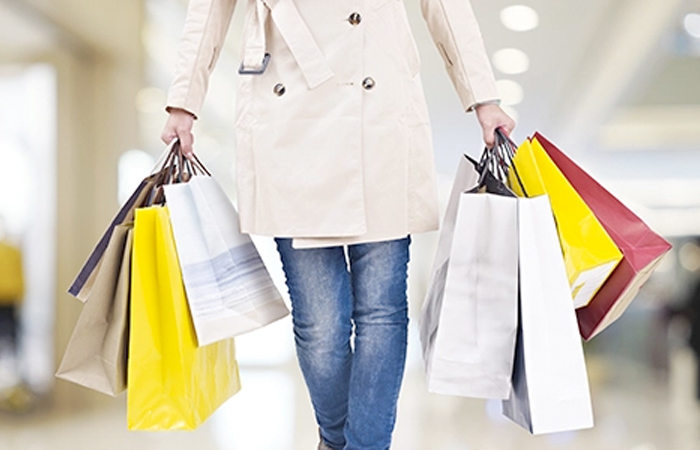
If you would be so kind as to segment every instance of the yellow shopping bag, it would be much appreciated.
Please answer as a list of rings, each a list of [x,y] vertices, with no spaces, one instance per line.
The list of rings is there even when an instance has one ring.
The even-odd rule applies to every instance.
[[[194,328],[190,315],[178,261],[167,207],[155,206],[136,210],[133,239],[128,375],[127,420],[129,429],[137,430],[194,429],[203,422],[225,401],[241,389],[233,339],[228,339],[198,348]]]
[[[16,246],[5,241],[0,240],[0,305],[7,305],[19,303],[22,299],[24,295],[24,282],[22,260],[21,250]]]
[[[518,148],[512,163],[515,169],[509,171],[510,186],[518,195],[532,197],[545,194],[549,195],[557,227],[575,307],[579,308],[588,304],[622,258],[621,252],[587,205],[554,163],[536,139],[527,140]]]

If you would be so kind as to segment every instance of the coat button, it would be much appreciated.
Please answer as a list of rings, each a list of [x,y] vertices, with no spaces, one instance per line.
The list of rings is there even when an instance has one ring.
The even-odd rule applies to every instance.
[[[367,77],[362,81],[362,85],[365,90],[369,90],[373,89],[375,85],[375,81],[371,77]]]
[[[351,25],[355,26],[359,25],[362,19],[360,14],[356,12],[354,12],[349,15],[348,20]]]
[[[278,83],[273,87],[273,91],[277,96],[281,96],[285,94],[286,90],[286,88],[283,83]]]

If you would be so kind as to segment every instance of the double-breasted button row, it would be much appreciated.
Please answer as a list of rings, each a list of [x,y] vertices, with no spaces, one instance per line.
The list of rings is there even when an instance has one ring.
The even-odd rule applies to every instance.
[[[356,26],[360,24],[362,20],[361,16],[358,12],[354,12],[349,15],[348,20],[351,25]]]
[[[286,88],[284,84],[280,83],[276,83],[273,88],[273,93],[279,97],[283,96],[286,92]],[[374,79],[370,77],[366,77],[362,82],[362,87],[366,90],[370,90],[374,88],[376,83],[375,83]]]

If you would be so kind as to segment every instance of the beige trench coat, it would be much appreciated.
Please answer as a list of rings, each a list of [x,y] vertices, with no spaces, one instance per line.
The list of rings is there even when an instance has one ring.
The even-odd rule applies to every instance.
[[[244,27],[243,72],[260,71],[267,62],[263,74],[242,73],[237,101],[236,152],[238,203],[242,231],[253,234],[295,238],[295,247],[335,245],[393,239],[438,228],[437,198],[430,125],[419,74],[419,58],[402,0],[247,0],[247,14]],[[475,17],[467,0],[422,0],[422,13],[466,111],[478,103],[498,100],[494,80]],[[175,78],[168,94],[168,106],[181,108],[197,115],[204,100],[208,82],[225,37],[236,0],[190,0],[183,37],[179,49]]]

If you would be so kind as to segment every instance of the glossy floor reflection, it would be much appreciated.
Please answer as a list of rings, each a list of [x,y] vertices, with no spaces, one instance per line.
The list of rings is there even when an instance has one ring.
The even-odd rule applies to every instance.
[[[667,375],[661,376],[642,365],[621,362],[610,357],[588,356],[596,424],[591,430],[533,437],[500,415],[500,403],[428,394],[425,389],[416,330],[412,329],[411,353],[400,403],[399,418],[393,448],[399,450],[459,450],[484,449],[543,450],[550,449],[573,450],[607,449],[616,450],[700,450],[700,407],[694,398],[695,362],[692,354],[682,347],[673,351]],[[192,432],[130,432],[125,429],[125,395],[117,398],[104,408],[67,414],[40,410],[22,417],[0,414],[0,450],[65,450],[123,449],[174,450],[315,450],[316,432],[310,407],[299,372],[292,357],[289,321],[285,320],[252,335],[239,339],[239,357],[244,388],[200,428]]]

